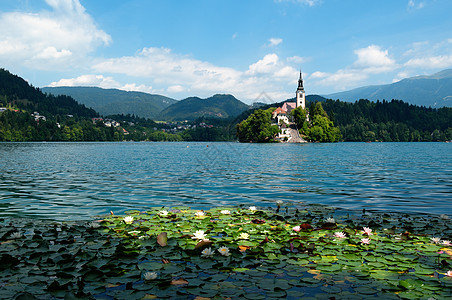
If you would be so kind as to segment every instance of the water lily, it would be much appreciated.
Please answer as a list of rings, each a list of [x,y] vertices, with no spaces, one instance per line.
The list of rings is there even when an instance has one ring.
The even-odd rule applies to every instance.
[[[250,206],[249,209],[251,211],[256,211],[257,210],[256,206]]]
[[[444,274],[447,275],[445,276],[452,277],[452,271],[450,270]]]
[[[19,232],[17,231],[18,232],[13,232],[10,236],[11,239],[18,239],[22,238],[23,235]]]
[[[228,215],[232,213],[228,210],[221,210],[221,212],[220,210],[221,214]]]
[[[449,216],[445,214],[441,214],[440,217],[440,218],[445,220],[449,219]]]
[[[281,200],[277,200],[276,203],[279,207],[280,206],[283,204],[283,201]]]
[[[372,235],[372,229],[371,229],[367,227],[363,227],[363,234],[367,234],[368,236]]]
[[[201,256],[204,257],[212,257],[214,255],[214,251],[212,251],[212,250],[210,247],[205,249],[200,253],[202,253]]]
[[[168,215],[168,211],[166,210],[161,210],[160,212],[159,210],[159,215],[163,217],[167,216]]]
[[[123,221],[127,224],[132,224],[134,219],[132,216],[127,216],[123,218]]]
[[[336,222],[334,218],[332,217],[330,217],[326,219],[325,222],[326,223],[330,223],[335,224]]]
[[[226,247],[220,247],[218,250],[219,253],[224,256],[229,256],[230,254],[229,249]]]
[[[100,227],[100,224],[97,222],[92,222],[88,224],[88,227],[91,228],[95,229]]]
[[[440,243],[441,239],[437,237],[433,237],[430,239],[433,243],[437,244]]]
[[[155,280],[157,277],[157,273],[155,272],[145,272],[144,275],[144,279],[147,281]]]
[[[191,238],[194,239],[200,240],[204,240],[206,239],[206,235],[204,231],[203,230],[199,230],[195,232],[193,237]]]
[[[197,211],[195,214],[196,217],[204,217],[205,215],[206,214],[202,211]]]
[[[238,238],[239,239],[249,239],[249,234],[247,233],[241,233]]]
[[[335,232],[334,235],[336,238],[346,238],[346,236],[344,232]]]
[[[448,246],[452,246],[452,245],[451,241],[447,240],[443,240],[442,243],[443,245]]]
[[[292,228],[293,231],[300,232],[301,231],[301,227],[300,226],[296,226]]]
[[[362,244],[370,244],[370,239],[368,238],[362,238],[361,241]]]

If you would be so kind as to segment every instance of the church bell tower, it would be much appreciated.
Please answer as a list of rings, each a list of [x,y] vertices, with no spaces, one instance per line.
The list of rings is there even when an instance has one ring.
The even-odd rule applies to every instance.
[[[306,105],[305,98],[305,91],[304,91],[302,75],[301,70],[300,72],[300,76],[298,82],[298,87],[296,93],[296,107],[300,107],[301,106],[304,110]]]

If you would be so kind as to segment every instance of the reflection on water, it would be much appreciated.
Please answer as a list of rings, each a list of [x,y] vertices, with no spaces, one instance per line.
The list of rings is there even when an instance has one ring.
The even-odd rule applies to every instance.
[[[379,210],[444,214],[452,215],[452,145],[444,143],[370,143],[310,144],[251,144],[229,143],[0,143],[0,216],[14,216],[53,219],[86,219],[94,215],[107,213],[111,210],[118,214],[130,209],[144,210],[151,206],[169,206],[184,205],[201,209],[213,206],[246,204],[269,206],[277,200],[295,204],[300,202],[319,203],[355,210]]]

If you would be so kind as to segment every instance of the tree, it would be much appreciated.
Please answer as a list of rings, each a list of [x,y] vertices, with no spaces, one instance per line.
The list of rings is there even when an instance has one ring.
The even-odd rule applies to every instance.
[[[339,128],[334,126],[333,122],[331,121],[326,112],[323,108],[320,102],[311,103],[309,114],[310,121],[309,126],[307,121],[304,121],[301,125],[302,133],[304,133],[310,141],[327,142],[338,142],[342,137]],[[296,108],[295,111],[299,109],[301,110],[301,112],[295,112],[294,117],[297,115],[301,115],[298,118],[302,117],[302,108]]]
[[[273,142],[276,135],[279,131],[279,126],[271,124],[271,116],[275,108],[271,108],[266,110],[258,109],[245,120],[237,125],[237,135],[240,142]]]

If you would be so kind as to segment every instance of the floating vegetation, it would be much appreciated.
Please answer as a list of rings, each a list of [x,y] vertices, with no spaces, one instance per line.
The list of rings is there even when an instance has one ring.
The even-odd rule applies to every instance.
[[[89,222],[55,222],[15,219],[0,219],[0,299],[13,299],[19,296],[41,299],[152,299],[156,298],[187,299],[301,299],[357,299],[377,297],[388,299],[449,299],[452,294],[452,221],[446,216],[431,216],[384,213],[345,214],[328,207],[315,205],[282,209],[279,202],[277,209],[263,209],[256,207],[220,207],[202,211],[181,207],[152,209],[146,212],[128,211],[125,216],[111,215],[100,220]]]

